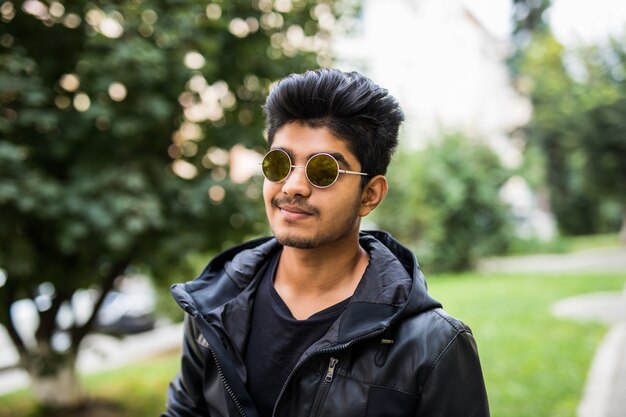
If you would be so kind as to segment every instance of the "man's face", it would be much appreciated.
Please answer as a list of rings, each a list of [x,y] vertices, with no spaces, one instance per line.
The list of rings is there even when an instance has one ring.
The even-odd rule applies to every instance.
[[[288,177],[282,182],[274,183],[265,179],[263,189],[265,206],[270,226],[274,235],[282,245],[305,249],[320,247],[340,240],[358,236],[361,200],[360,175],[340,174],[336,182],[328,188],[317,188],[308,182],[304,168],[293,168]],[[279,129],[275,134],[272,149],[281,149],[287,152],[291,159],[292,165],[304,166],[311,156],[321,152],[336,155],[341,169],[356,171],[361,171],[361,166],[355,156],[350,152],[345,144],[325,128],[313,128],[297,123],[290,123]]]

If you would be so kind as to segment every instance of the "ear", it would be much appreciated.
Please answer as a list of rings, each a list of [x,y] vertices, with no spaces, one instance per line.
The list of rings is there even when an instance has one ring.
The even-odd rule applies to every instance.
[[[359,217],[365,217],[381,203],[387,194],[388,188],[388,184],[385,176],[381,175],[377,175],[368,182],[362,192],[359,213]]]

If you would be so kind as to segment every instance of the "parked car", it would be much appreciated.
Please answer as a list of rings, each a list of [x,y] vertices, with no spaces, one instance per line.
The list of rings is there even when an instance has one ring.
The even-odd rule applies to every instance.
[[[93,331],[117,335],[132,334],[154,329],[156,321],[155,311],[156,299],[155,292],[147,278],[139,276],[124,278],[116,290],[112,290],[106,295],[97,315]],[[21,336],[27,341],[34,341],[34,334],[39,325],[38,311],[48,309],[51,305],[55,290],[53,284],[47,283],[40,286],[39,295],[34,299],[24,299],[16,301],[11,307],[11,314],[17,329]],[[57,315],[57,324],[62,331],[76,324],[80,325],[85,323],[91,315],[99,293],[93,289],[84,289],[75,292],[70,302],[65,303],[60,309]],[[59,344],[65,345],[63,335],[59,334]]]
[[[103,333],[124,334],[132,334],[150,330],[154,328],[156,322],[154,314],[155,302],[153,293],[130,292],[118,291],[112,291],[107,294],[104,300],[96,319],[95,330]]]

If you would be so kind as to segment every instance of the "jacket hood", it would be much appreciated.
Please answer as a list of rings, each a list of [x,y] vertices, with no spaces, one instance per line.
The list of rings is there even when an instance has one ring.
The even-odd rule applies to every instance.
[[[415,256],[411,251],[392,238],[388,233],[379,231],[369,231],[360,233],[360,245],[369,252],[370,262],[368,266],[371,270],[364,275],[355,292],[342,317],[339,330],[339,343],[344,342],[361,336],[375,329],[384,329],[404,317],[417,314],[430,309],[441,307],[441,304],[428,294],[426,281]]]
[[[370,254],[370,262],[366,272],[342,315],[337,334],[336,342],[341,343],[357,338],[373,331],[385,329],[400,318],[442,306],[428,294],[425,278],[413,253],[395,240],[388,233],[377,231],[360,232],[360,244]],[[246,291],[251,291],[252,282],[266,262],[282,246],[273,238],[260,238],[235,247],[220,254],[211,261],[197,279],[184,284],[176,284],[172,286],[172,293],[177,302],[192,316],[200,314],[206,316],[215,314],[214,310],[233,300]]]

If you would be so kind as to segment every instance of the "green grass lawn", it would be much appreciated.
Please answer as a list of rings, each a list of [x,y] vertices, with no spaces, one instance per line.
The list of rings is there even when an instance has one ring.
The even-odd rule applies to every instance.
[[[101,404],[107,404],[107,407],[99,407],[98,414],[94,415],[94,411],[81,413],[77,412],[68,416],[64,412],[63,417],[158,417],[164,410],[167,386],[178,370],[179,362],[179,354],[175,352],[138,363],[120,369],[84,376],[83,381],[91,398]],[[38,409],[30,392],[23,390],[15,393],[0,397],[0,417],[51,417],[53,414],[46,410]]]
[[[605,248],[618,247],[623,245],[619,238],[618,233],[609,233],[607,234],[601,234],[577,236],[558,236],[552,240],[548,241],[544,241],[536,239],[525,239],[517,238],[512,241],[507,254],[511,256],[553,253],[569,253],[583,250]]]
[[[446,310],[468,323],[474,331],[482,361],[493,417],[574,417],[591,359],[607,328],[596,324],[583,324],[552,318],[549,307],[555,301],[568,296],[597,291],[621,290],[626,282],[626,274],[534,275],[489,275],[466,274],[434,276],[429,277],[430,292],[443,303]],[[151,359],[119,370],[86,376],[84,380],[92,397],[113,402],[108,414],[77,414],[70,417],[155,417],[163,411],[167,385],[178,369],[178,355],[173,354]],[[25,391],[0,397],[0,417],[51,417],[46,412],[35,408],[32,395]]]
[[[438,276],[429,278],[430,292],[443,303],[447,311],[465,321],[473,329],[479,350],[493,416],[520,417],[571,417],[575,416],[590,363],[597,347],[606,331],[605,327],[591,323],[578,323],[554,318],[550,312],[551,303],[563,298],[596,291],[621,290],[626,282],[626,274],[534,275],[467,275]]]
[[[600,234],[583,236],[579,236],[567,238],[567,241],[570,251],[574,252],[582,250],[593,249],[622,246],[624,244],[620,241],[618,233],[612,233],[608,234]]]

